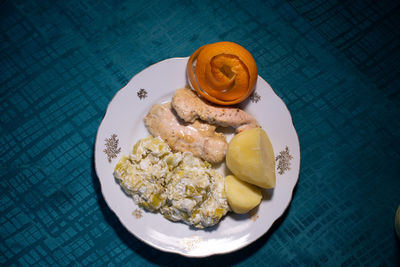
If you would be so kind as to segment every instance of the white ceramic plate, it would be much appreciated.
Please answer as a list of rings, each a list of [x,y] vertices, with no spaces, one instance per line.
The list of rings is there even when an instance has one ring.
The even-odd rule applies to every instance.
[[[300,164],[300,151],[298,138],[289,112],[282,100],[277,96],[267,82],[258,76],[255,92],[249,100],[240,107],[254,116],[267,133],[272,143],[276,157],[277,173],[277,182],[274,190],[265,190],[264,198],[257,211],[251,215],[235,215],[231,212],[216,226],[206,230],[196,230],[183,223],[172,222],[166,219],[162,215],[150,213],[138,208],[131,198],[126,195],[113,177],[113,168],[123,154],[129,154],[134,144],[140,139],[149,135],[142,120],[153,104],[169,101],[176,89],[184,87],[187,83],[186,74],[186,65],[188,58],[171,58],[152,65],[133,77],[130,82],[117,93],[109,104],[107,111],[98,129],[95,147],[95,168],[101,184],[101,190],[106,202],[127,229],[140,240],[158,249],[191,257],[200,257],[231,252],[250,244],[267,232],[275,220],[281,216],[291,201],[293,190],[298,179]],[[221,171],[226,173],[226,168],[220,167]],[[226,137],[231,139],[231,134]]]

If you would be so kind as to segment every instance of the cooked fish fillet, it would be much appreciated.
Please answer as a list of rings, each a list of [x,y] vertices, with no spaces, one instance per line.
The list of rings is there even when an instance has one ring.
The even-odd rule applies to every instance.
[[[200,119],[211,124],[218,125],[224,127],[228,127],[230,126],[236,129],[236,132],[240,132],[247,129],[258,127],[260,127],[258,123],[254,117],[242,110],[237,108],[229,107],[215,106],[197,96],[195,92],[189,89],[183,88],[176,91],[172,99],[172,106],[180,118],[187,122],[192,122],[198,119]]]
[[[153,106],[144,119],[145,125],[152,135],[156,137],[159,136],[168,143],[173,150],[183,152],[188,151],[205,160],[212,163],[217,163],[223,161],[228,145],[225,136],[221,133],[215,132],[216,127],[214,126],[198,120],[193,120],[192,123],[187,123],[179,119],[172,109],[170,102],[165,104],[157,104]]]

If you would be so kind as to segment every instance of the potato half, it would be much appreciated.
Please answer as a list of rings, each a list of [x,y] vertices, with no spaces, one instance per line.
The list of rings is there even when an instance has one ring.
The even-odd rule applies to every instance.
[[[230,171],[238,178],[251,184],[253,184],[263,188],[271,188],[275,187],[276,180],[275,171],[275,158],[272,145],[265,131],[260,128],[252,128],[244,131],[234,136],[228,146],[226,157],[226,164]]]
[[[228,175],[225,179],[225,190],[227,197],[228,203],[231,208],[234,212],[239,214],[243,214],[248,212],[260,204],[262,197],[261,189],[258,187],[250,184],[239,179],[232,175]]]

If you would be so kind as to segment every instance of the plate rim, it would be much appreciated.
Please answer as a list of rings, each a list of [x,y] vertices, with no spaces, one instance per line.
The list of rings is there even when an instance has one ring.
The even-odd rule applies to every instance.
[[[96,149],[99,145],[100,140],[99,139],[100,131],[104,125],[105,118],[110,111],[111,104],[121,92],[124,89],[129,85],[131,81],[142,73],[156,65],[169,61],[180,60],[186,60],[190,57],[172,57],[159,61],[148,66],[132,76],[130,80],[114,94],[108,103],[105,111],[97,130],[94,146],[94,155],[93,159],[95,172],[99,182],[102,196],[109,209],[112,211],[119,221],[129,233],[142,242],[154,248],[164,252],[178,254],[185,257],[192,258],[200,258],[209,257],[215,255],[222,255],[234,252],[244,248],[245,247],[258,240],[268,232],[277,221],[286,211],[292,202],[293,194],[298,182],[300,173],[301,163],[301,158],[300,141],[295,127],[294,126],[293,119],[289,109],[286,104],[265,79],[258,75],[257,79],[260,79],[267,84],[271,88],[273,93],[283,106],[290,118],[290,125],[293,129],[295,134],[298,154],[298,161],[299,166],[295,175],[295,182],[291,190],[289,200],[285,207],[273,221],[270,227],[267,229],[259,236],[250,242],[241,244],[232,250],[219,252],[212,252],[202,255],[193,255],[177,250],[165,248],[142,238],[130,230],[123,220],[119,216],[107,199],[103,185],[99,175],[99,170],[97,166],[97,162]],[[187,80],[186,74],[185,76]]]

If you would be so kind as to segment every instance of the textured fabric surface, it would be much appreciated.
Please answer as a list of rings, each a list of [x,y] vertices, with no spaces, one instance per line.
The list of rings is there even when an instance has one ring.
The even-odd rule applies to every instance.
[[[0,1],[0,118],[1,124],[0,265],[187,265],[218,264],[260,266],[350,266],[355,265],[400,266],[400,246],[394,232],[394,215],[400,199],[400,31],[398,22],[400,6],[398,1],[277,0],[261,1],[29,1]],[[200,259],[190,259],[156,250],[136,239],[124,228],[104,202],[93,166],[93,148],[97,129],[112,96],[143,68],[166,58],[190,55],[198,46],[222,40],[234,41],[246,47],[255,57],[260,74],[284,101],[291,112],[301,145],[301,167],[299,180],[290,207],[265,236],[242,250],[229,254]]]

